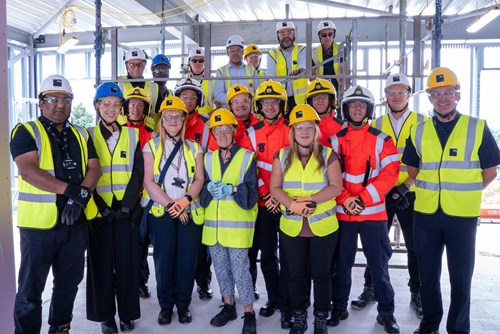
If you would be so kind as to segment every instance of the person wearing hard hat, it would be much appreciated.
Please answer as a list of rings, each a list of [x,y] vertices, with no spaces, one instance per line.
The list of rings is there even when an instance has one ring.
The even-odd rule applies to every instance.
[[[151,70],[154,79],[169,79],[169,73],[171,66],[170,59],[166,55],[162,54],[158,54],[152,59]],[[156,84],[158,85],[159,91],[159,96],[158,98],[162,101],[167,97],[172,95],[172,92],[168,89],[166,85],[167,81],[163,80],[159,81],[155,80]]]
[[[259,47],[255,44],[249,44],[245,47],[244,54],[244,58],[247,64],[251,66],[256,70],[256,75],[262,78],[265,74],[265,70],[261,69],[260,68],[262,53]],[[260,79],[258,83],[260,85],[263,81],[264,83],[264,79]]]
[[[258,191],[259,195],[254,244],[250,253],[253,258],[260,249],[260,260],[261,268],[266,285],[268,300],[259,310],[259,315],[270,318],[278,308],[281,312],[281,329],[290,329],[292,324],[289,300],[288,275],[286,257],[281,246],[279,250],[280,254],[279,259],[277,255],[278,243],[278,232],[280,216],[279,203],[270,193],[270,186],[271,168],[275,153],[281,149],[290,145],[289,136],[290,130],[283,116],[287,106],[287,98],[285,90],[279,82],[272,80],[267,80],[257,88],[254,98],[254,110],[264,119],[246,130],[257,158],[258,180]]]
[[[305,71],[306,63],[305,46],[295,44],[296,34],[294,23],[290,21],[281,21],[276,23],[276,31],[279,47],[269,51],[267,61],[267,68],[266,75],[271,77],[274,76],[296,76]],[[288,98],[288,109],[285,113],[286,117],[288,112],[296,105],[305,103],[305,95],[308,83],[308,78],[302,78],[292,79],[283,79],[282,85],[286,91]]]
[[[88,220],[97,216],[97,208],[90,196],[98,181],[101,174],[99,160],[92,139],[86,129],[72,124],[68,120],[71,113],[73,94],[69,81],[61,75],[51,75],[43,80],[39,90],[39,100],[40,116],[34,121],[17,124],[12,131],[10,145],[11,155],[18,168],[19,197],[17,204],[17,226],[19,227],[21,256],[18,277],[18,287],[14,307],[14,324],[16,333],[40,333],[42,325],[42,295],[48,275],[51,268],[54,282],[50,299],[49,333],[69,333],[72,319],[72,312],[79,283],[83,280],[88,233]]]
[[[234,135],[238,124],[234,115],[227,109],[221,108],[214,111],[210,117],[210,128],[219,145],[219,149],[207,152],[204,157],[205,175],[205,183],[200,196],[201,204],[205,209],[205,222],[203,226],[202,242],[209,247],[214,267],[224,304],[221,311],[211,319],[210,324],[215,327],[225,326],[228,322],[237,319],[236,305],[234,298],[236,285],[244,309],[242,333],[251,334],[256,333],[256,321],[253,305],[255,297],[249,267],[248,249],[252,246],[257,208],[257,171],[254,153],[240,147],[234,140]]]
[[[327,80],[318,78],[312,81],[308,86],[306,92],[306,103],[314,108],[320,118],[319,126],[320,134],[318,141],[325,146],[332,147],[328,139],[342,129],[343,125],[342,121],[341,121],[335,117],[336,93],[335,88],[331,82]]]
[[[157,321],[159,325],[167,325],[171,323],[174,305],[177,309],[179,323],[189,323],[193,320],[189,308],[191,303],[200,234],[198,230],[204,220],[203,210],[200,206],[199,195],[204,183],[203,152],[198,143],[184,138],[187,110],[182,100],[174,95],[164,100],[160,109],[160,135],[147,143],[144,147],[144,192],[142,204],[148,212],[147,221],[141,221],[143,232],[147,227],[154,251],[153,256],[156,274],[158,302],[161,308]]]
[[[127,70],[127,75],[119,78],[124,80],[131,79],[144,79],[144,72],[148,57],[144,51],[138,48],[130,48],[124,57],[125,62],[125,66]],[[160,106],[162,101],[159,88],[156,83],[145,80],[144,81],[128,82],[123,81],[118,83],[123,93],[134,87],[144,88],[148,93],[151,99],[151,118],[154,118]],[[149,126],[155,127],[148,123]]]
[[[324,75],[342,75],[345,71],[345,66],[343,52],[340,45],[335,42],[336,32],[336,27],[332,20],[323,20],[318,23],[317,29],[317,33],[320,43],[312,52],[313,70],[313,75],[323,76]],[[344,83],[342,78],[332,78],[327,80],[332,82],[337,92],[344,92]],[[323,65],[318,65],[325,61],[326,61]]]
[[[398,180],[395,185],[386,196],[386,210],[388,218],[388,230],[390,230],[395,215],[396,215],[402,230],[407,251],[407,264],[410,278],[408,284],[411,293],[410,306],[418,317],[422,318],[422,308],[420,296],[420,283],[417,259],[413,239],[413,204],[415,200],[415,193],[412,189],[415,182],[408,174],[406,165],[401,162]],[[424,115],[409,110],[409,99],[411,95],[411,85],[405,74],[397,73],[389,76],[385,83],[385,94],[390,112],[372,121],[371,126],[391,136],[398,149],[398,153],[401,158],[412,126],[427,119]],[[375,302],[373,285],[370,270],[367,265],[364,276],[365,280],[363,291],[356,299],[351,301],[351,307],[355,309],[363,309],[369,304]]]
[[[137,129],[121,126],[117,121],[124,99],[121,89],[114,82],[105,82],[96,89],[93,105],[101,118],[97,126],[88,129],[94,141],[103,172],[93,193],[94,200],[99,210],[99,215],[89,224],[89,244],[87,252],[87,319],[100,322],[102,333],[117,333],[115,317],[117,310],[120,321],[120,331],[125,332],[135,329],[134,321],[140,317],[139,287],[139,261],[140,245],[138,225],[141,218],[140,196],[144,174],[144,163]]]
[[[234,84],[237,83],[244,85],[253,93],[255,91],[254,80],[253,76],[256,76],[256,70],[252,67],[243,63],[244,43],[242,37],[238,35],[230,35],[226,43],[226,51],[229,58],[229,63],[216,70],[216,77],[226,77],[226,80],[216,80],[215,85],[214,94],[216,102],[220,103],[220,107],[228,108],[227,94],[229,87]],[[248,79],[230,79],[233,77],[248,77]]]
[[[335,197],[342,192],[342,176],[338,155],[331,149],[320,144],[317,140],[320,135],[319,126],[320,118],[310,105],[302,104],[294,107],[290,114],[289,124],[291,145],[278,151],[273,161],[270,185],[271,195],[281,204],[280,233],[280,241],[283,245],[288,264],[291,308],[294,321],[290,333],[304,333],[307,329],[307,309],[311,290],[305,282],[312,278],[314,285],[314,333],[327,334],[327,318],[329,314],[332,284],[330,267],[339,236],[337,219],[335,213]]]
[[[398,178],[400,161],[397,150],[390,136],[370,126],[368,122],[373,116],[375,101],[373,95],[367,88],[360,86],[353,86],[345,92],[341,107],[348,126],[330,138],[332,149],[339,153],[344,179],[342,192],[337,198],[336,214],[340,225],[340,235],[333,286],[333,310],[327,325],[338,326],[341,320],[347,319],[349,315],[347,308],[352,282],[351,274],[358,246],[358,235],[361,239],[364,253],[371,271],[378,314],[375,320],[383,326],[386,333],[400,333],[399,327],[394,316],[395,307],[394,292],[389,276],[388,263],[392,253],[387,227],[387,215],[385,207],[385,194],[392,189]]]
[[[198,112],[201,114],[208,114],[215,109],[214,96],[214,90],[215,82],[212,80],[207,80],[203,79],[205,72],[205,49],[201,47],[197,46],[190,49],[188,56],[188,64],[189,68],[188,77],[193,78],[199,81],[201,85],[203,92],[204,97],[203,101],[203,105],[198,108]]]
[[[420,294],[422,303],[423,317],[415,334],[439,333],[440,322],[443,316],[443,305],[440,284],[442,265],[442,255],[445,247],[451,288],[451,302],[448,313],[446,327],[447,333],[470,333],[470,315],[471,283],[474,269],[476,232],[480,213],[482,192],[497,175],[497,167],[500,163],[500,151],[496,142],[485,121],[459,113],[456,107],[461,97],[458,76],[447,67],[437,67],[431,71],[427,80],[426,90],[429,100],[433,106],[434,116],[426,121],[413,126],[404,151],[402,160],[407,166],[409,176],[415,179],[414,228],[414,242],[417,255],[421,285]]]

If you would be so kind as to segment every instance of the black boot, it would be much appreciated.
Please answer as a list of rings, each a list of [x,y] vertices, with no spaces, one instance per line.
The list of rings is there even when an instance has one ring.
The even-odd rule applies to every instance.
[[[242,330],[242,334],[255,334],[257,333],[256,328],[256,322],[255,313],[253,312],[245,312],[243,317],[242,317],[244,320],[244,324]]]
[[[237,317],[235,303],[232,305],[225,303],[223,304],[225,305],[220,306],[222,309],[218,314],[211,319],[210,324],[217,327],[221,327],[225,325],[230,321],[235,320]]]
[[[362,293],[359,295],[357,299],[351,301],[351,307],[355,309],[361,310],[365,308],[368,304],[371,304],[375,302],[374,295],[374,291],[373,287],[367,287],[365,286]]]
[[[290,334],[304,334],[308,328],[307,323],[307,311],[303,311],[294,310],[292,313],[293,321],[293,325],[289,333]]]
[[[410,307],[414,310],[417,317],[421,319],[423,318],[422,304],[421,300],[420,295],[419,293],[411,293]]]
[[[314,311],[315,320],[314,321],[314,334],[328,334],[327,323],[328,312]]]

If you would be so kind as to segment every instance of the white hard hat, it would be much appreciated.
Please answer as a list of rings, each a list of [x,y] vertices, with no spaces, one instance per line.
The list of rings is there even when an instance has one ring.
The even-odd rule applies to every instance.
[[[385,85],[385,90],[394,85],[401,85],[405,86],[409,89],[411,90],[411,86],[408,79],[406,75],[401,73],[391,74],[386,80]]]
[[[332,20],[323,20],[319,22],[317,28],[317,33],[325,29],[332,29],[336,31],[336,27]]]
[[[44,79],[40,87],[39,97],[40,97],[48,93],[60,92],[65,93],[73,97],[72,89],[70,84],[68,80],[64,77],[56,74],[57,75],[51,75]]]
[[[142,50],[138,48],[132,48],[128,50],[124,59],[126,61],[137,59],[138,60],[142,60],[146,61],[147,60],[147,56],[145,52]]]
[[[281,30],[287,29],[291,29],[295,30],[295,27],[293,22],[289,21],[279,21],[281,22],[277,22],[276,27],[276,32],[278,32]]]
[[[228,39],[226,44],[226,48],[227,48],[234,45],[244,47],[244,43],[242,37],[238,35],[231,35]]]
[[[200,56],[204,57],[205,55],[205,49],[202,47],[198,47],[198,46],[191,49],[190,50],[188,56],[188,60],[195,56]]]

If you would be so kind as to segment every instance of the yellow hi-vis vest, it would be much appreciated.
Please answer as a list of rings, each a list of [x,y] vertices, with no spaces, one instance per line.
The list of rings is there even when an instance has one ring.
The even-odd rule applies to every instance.
[[[248,84],[249,85],[246,85],[250,92],[253,94],[256,88],[254,84],[253,77],[254,72],[255,74],[255,69],[248,65],[244,64],[245,71],[248,78],[247,80]],[[229,71],[229,65],[224,65],[224,66],[218,69],[218,70],[222,76],[226,77],[230,77],[231,75]],[[231,86],[231,82],[229,79],[225,81],[226,85],[226,91],[228,91]]]
[[[120,202],[123,198],[124,194],[131,177],[134,164],[134,157],[136,150],[139,145],[139,136],[138,129],[124,126],[121,127],[119,138],[113,153],[111,153],[102,133],[99,125],[88,129],[90,134],[93,138],[97,153],[100,161],[102,174],[98,182],[96,189],[97,193],[101,196],[107,205],[111,208],[114,196]]]
[[[372,121],[371,126],[383,132],[391,137],[397,148],[401,163],[400,168],[398,179],[395,186],[402,184],[408,177],[407,166],[401,161],[404,150],[406,146],[406,141],[410,134],[410,129],[414,124],[421,123],[429,118],[419,113],[414,112],[410,112],[403,125],[398,136],[395,133],[390,119],[388,113]],[[411,190],[413,191],[413,186]]]
[[[283,54],[280,48],[272,49],[269,52],[269,54],[276,63],[276,76],[287,76],[290,71],[299,69],[298,59],[299,51],[302,51],[305,47],[302,45],[298,45],[296,44],[293,46],[291,60],[292,60],[291,69],[288,69],[286,59]],[[291,79],[292,86],[292,90],[294,95],[294,100],[296,104],[305,104],[305,94],[307,89],[308,83],[308,78],[301,78],[299,79]],[[286,83],[283,83],[282,86],[286,91]]]
[[[324,61],[323,56],[323,49],[321,43],[320,45],[316,47],[312,54],[312,59],[315,65],[316,65]],[[340,73],[340,60],[338,60],[334,59],[334,69],[335,75],[339,75]],[[334,42],[333,41],[332,48],[332,55],[337,57],[338,53],[338,44]],[[324,65],[321,65],[316,67],[318,76],[319,75],[323,75],[324,73]]]
[[[328,181],[326,173],[326,165],[330,156],[333,152],[331,148],[324,147],[323,156],[325,163],[323,170],[318,170],[319,164],[315,158],[311,157],[304,168],[298,159],[294,158],[291,165],[285,174],[285,161],[291,148],[287,147],[279,150],[279,156],[283,175],[282,186],[283,191],[291,198],[295,198],[303,196],[309,196],[317,193],[328,186]],[[318,203],[314,213],[307,218],[310,227],[314,235],[322,237],[330,234],[336,231],[339,227],[338,221],[335,212],[336,202],[335,198],[322,203]],[[287,215],[285,206],[280,204],[282,215],[280,219],[280,228],[287,236],[296,237],[302,229],[303,217],[299,215]]]
[[[56,225],[58,216],[58,212],[56,204],[56,194],[39,189],[25,181],[20,175],[18,178],[19,191],[18,198],[18,218],[17,226],[21,228],[50,229]],[[40,120],[33,121],[20,124],[13,130],[12,135],[16,132],[19,126],[24,126],[28,132],[32,135],[35,140],[38,151],[38,165],[40,169],[47,171],[50,175],[55,176],[55,172],[52,149],[48,135]],[[89,136],[88,132],[84,128],[74,125],[70,125],[71,130],[77,138],[80,147],[82,166],[82,175],[85,176],[88,162],[88,154],[87,143]],[[87,218],[92,219],[96,216],[98,211],[93,198],[91,198],[84,211]]]
[[[413,127],[411,131],[411,139],[420,158],[419,171],[417,176],[415,189],[416,199],[414,207],[416,211],[426,214],[432,214],[436,212],[439,205],[446,215],[461,217],[478,217],[480,213],[483,181],[478,152],[482,141],[485,124],[484,120],[477,119],[469,116],[461,115],[448,139],[443,150],[432,119],[428,120]]]
[[[156,112],[155,107],[156,109],[156,104],[159,97],[159,90],[158,85],[154,82],[145,81],[144,89],[148,92],[151,99],[150,104],[150,115],[145,118],[144,123],[152,129],[157,129],[157,123],[159,119],[155,118]],[[117,82],[118,85],[124,94],[126,92],[130,89],[134,87],[131,82]],[[124,120],[123,117],[119,117],[118,122],[122,125],[126,124],[126,116]],[[128,76],[122,76],[122,79],[128,79]]]
[[[183,154],[186,164],[186,168],[188,175],[188,179],[187,190],[189,190],[192,185],[196,171],[196,163],[195,161],[196,157],[200,151],[200,147],[197,142],[185,139],[182,144]],[[157,137],[152,139],[147,143],[150,147],[152,153],[154,157],[154,181],[158,184],[161,172],[160,166],[162,161],[163,151],[161,144],[161,137]],[[198,195],[190,204],[189,207],[192,218],[195,224],[199,225],[203,224],[204,218],[204,209],[200,204]],[[165,213],[165,207],[155,201],[149,212],[156,217],[162,217]],[[141,200],[141,206],[146,207],[150,199],[150,197],[145,188]],[[164,190],[164,184],[159,186]]]
[[[209,246],[212,246],[218,243],[225,247],[238,248],[248,248],[252,247],[255,223],[258,209],[257,202],[251,210],[246,210],[240,207],[236,202],[233,195],[228,195],[219,200],[213,199],[205,210],[205,223],[203,228],[202,243]],[[245,174],[250,166],[255,154],[241,147],[233,157],[223,175],[221,173],[219,154],[219,150],[207,152],[204,158],[205,169],[211,180],[220,180],[222,183],[236,185],[243,183]]]

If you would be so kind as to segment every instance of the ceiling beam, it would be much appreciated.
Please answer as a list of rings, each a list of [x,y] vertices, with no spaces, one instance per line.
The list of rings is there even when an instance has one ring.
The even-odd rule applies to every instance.
[[[299,1],[316,4],[321,5],[349,10],[353,10],[365,13],[379,15],[383,15],[385,16],[390,15],[394,15],[396,16],[398,14],[393,14],[387,11],[386,11],[360,6],[344,3],[332,1],[324,0],[296,0]]]

